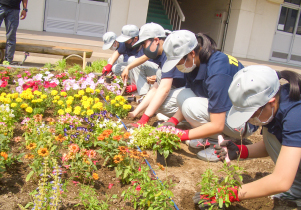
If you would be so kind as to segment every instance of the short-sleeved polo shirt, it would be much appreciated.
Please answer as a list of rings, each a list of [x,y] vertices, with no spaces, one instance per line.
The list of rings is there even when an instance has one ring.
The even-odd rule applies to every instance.
[[[14,9],[20,10],[20,6],[21,0],[0,0],[0,5],[3,5],[11,8]]]
[[[212,54],[207,64],[201,64],[199,68],[195,68],[192,72],[184,74],[187,82],[186,87],[191,89],[198,97],[203,97],[208,98],[209,102],[208,107],[208,111],[211,113],[220,113],[224,112],[229,111],[232,105],[231,101],[228,95],[228,90],[234,75],[241,69],[245,67],[232,56],[228,55],[218,51]]]
[[[129,57],[134,56],[137,58],[143,55],[144,54],[143,51],[142,47],[141,50],[139,47],[130,49],[126,48],[125,43],[121,42],[123,43],[119,43],[119,46],[117,50],[119,54],[125,55],[124,56],[124,62],[127,62]]]
[[[162,72],[162,74],[161,79],[168,78],[173,78],[172,86],[176,88],[183,87],[185,86],[186,82],[185,78],[184,77],[184,73],[180,72],[175,66],[174,68],[167,72]],[[162,68],[167,59],[165,52],[163,51],[161,55],[157,56],[157,58],[148,60],[152,62],[153,62],[159,65],[159,66],[162,70]]]
[[[290,92],[289,84],[284,84],[286,85],[281,86],[280,94],[279,107],[275,116],[273,120],[267,125],[264,127],[267,127],[269,132],[276,136],[276,137],[281,144],[285,146],[296,147],[301,147],[301,128],[300,124],[301,114],[301,100],[297,101],[293,101],[289,99],[289,90]]]

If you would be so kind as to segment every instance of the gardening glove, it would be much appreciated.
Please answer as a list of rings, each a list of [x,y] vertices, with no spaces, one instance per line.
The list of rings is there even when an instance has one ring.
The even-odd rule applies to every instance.
[[[137,86],[135,85],[130,85],[126,87],[126,92],[129,93],[133,92],[137,90]]]
[[[181,130],[179,134],[177,135],[179,136],[181,141],[191,140],[189,138],[189,130]]]
[[[224,161],[226,157],[227,153],[222,147],[227,147],[228,151],[228,155],[231,161],[232,160],[238,159],[238,157],[243,158],[243,159],[248,158],[248,150],[246,146],[244,145],[237,145],[232,142],[233,141],[228,140],[224,140],[220,145],[216,145],[214,146],[215,150],[215,154],[217,154],[217,157],[220,158],[221,161]]]
[[[221,209],[221,206],[219,206],[219,200],[217,200],[216,196],[210,197],[207,196],[209,195],[204,195],[197,192],[193,198],[194,204],[198,205],[200,209],[206,209],[210,207],[210,206],[214,206],[218,207],[218,205]],[[237,187],[233,187],[235,188],[228,188],[229,194],[229,201],[232,203],[237,201],[241,201],[238,198],[238,192]],[[225,203],[225,201],[222,202]],[[219,191],[220,193],[220,188]]]
[[[149,121],[150,117],[145,114],[144,113],[140,120],[136,123],[131,123],[131,126],[128,127],[133,127],[138,128],[139,126],[143,126]]]
[[[166,127],[170,126],[175,127],[177,124],[178,126],[179,121],[174,117],[172,117],[166,122],[162,123],[163,126],[168,126]]]
[[[112,70],[112,65],[111,64],[107,64],[104,68],[103,66],[102,74],[105,75],[106,75],[112,71],[111,68]]]

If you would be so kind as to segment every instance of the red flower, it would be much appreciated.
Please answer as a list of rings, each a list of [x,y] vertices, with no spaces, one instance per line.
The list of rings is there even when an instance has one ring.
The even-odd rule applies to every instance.
[[[109,184],[108,189],[111,189],[114,184],[110,183]]]
[[[140,185],[139,184],[136,188],[137,191],[140,191],[141,189]]]
[[[6,87],[8,83],[7,81],[3,81],[0,87]]]
[[[138,171],[141,172],[141,166],[139,166]]]

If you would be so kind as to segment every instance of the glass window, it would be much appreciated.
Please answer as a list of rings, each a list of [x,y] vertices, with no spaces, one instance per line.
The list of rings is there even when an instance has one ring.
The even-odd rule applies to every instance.
[[[284,0],[284,2],[286,2],[294,4],[300,5],[301,1],[301,0]]]
[[[290,9],[291,8],[282,7],[281,11],[277,28],[278,31],[289,32],[289,33],[293,33],[297,17],[298,13],[298,10]]]
[[[300,15],[297,29],[296,34],[301,35],[301,15]]]

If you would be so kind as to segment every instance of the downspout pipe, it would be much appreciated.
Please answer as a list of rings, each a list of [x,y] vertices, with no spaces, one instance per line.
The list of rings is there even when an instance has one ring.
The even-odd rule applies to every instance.
[[[234,0],[230,0],[228,10],[228,14],[224,30],[222,43],[221,52],[225,51],[224,50],[225,43],[227,34],[228,26],[230,18],[231,11],[232,5],[232,1]]]

